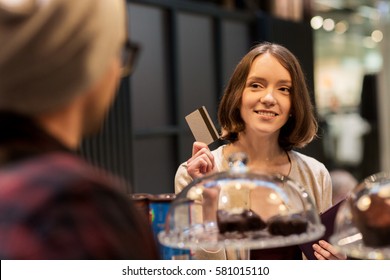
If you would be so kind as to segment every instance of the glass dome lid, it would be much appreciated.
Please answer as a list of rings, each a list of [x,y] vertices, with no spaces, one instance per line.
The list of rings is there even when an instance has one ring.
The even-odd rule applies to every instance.
[[[201,177],[191,183],[178,194],[172,203],[166,218],[165,230],[159,233],[159,241],[164,245],[176,248],[213,248],[252,249],[273,248],[305,243],[320,238],[324,233],[325,229],[321,222],[312,199],[304,188],[286,176],[262,174],[250,171],[246,165],[247,159],[244,153],[233,154],[229,161],[229,170]]]
[[[350,257],[360,259],[390,259],[390,173],[378,173],[365,178],[359,185],[355,187],[348,199],[341,205],[336,217],[334,234],[330,237],[330,242]]]

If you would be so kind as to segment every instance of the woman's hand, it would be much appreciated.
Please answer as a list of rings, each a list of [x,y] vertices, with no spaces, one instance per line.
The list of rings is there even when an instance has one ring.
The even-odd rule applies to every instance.
[[[343,253],[342,253],[329,243],[323,240],[320,240],[318,244],[314,244],[313,246],[314,252],[315,257],[319,260],[346,260],[347,256]]]
[[[213,170],[214,166],[214,158],[209,148],[205,143],[199,142],[194,142],[193,147],[192,153],[192,157],[187,161],[187,171],[190,176],[194,179],[195,179],[204,175],[208,173]]]

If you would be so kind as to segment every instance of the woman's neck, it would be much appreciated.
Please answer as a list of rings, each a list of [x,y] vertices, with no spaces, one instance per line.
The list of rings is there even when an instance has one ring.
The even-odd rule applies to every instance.
[[[247,154],[249,161],[248,165],[249,167],[267,172],[280,173],[284,175],[288,175],[290,170],[290,160],[286,151],[280,147],[277,139],[270,137],[251,137],[243,133],[240,133],[237,141],[228,145],[224,150],[224,157],[227,158],[233,153],[238,152],[243,152]]]

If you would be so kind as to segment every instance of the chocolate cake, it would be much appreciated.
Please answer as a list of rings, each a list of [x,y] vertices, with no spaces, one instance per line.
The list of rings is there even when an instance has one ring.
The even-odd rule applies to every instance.
[[[377,194],[372,194],[370,195],[365,195],[359,198],[351,207],[354,221],[357,227],[361,232],[364,244],[371,247],[382,247],[390,245],[390,198],[386,197],[382,197]]]
[[[306,232],[308,224],[306,220],[299,214],[294,214],[290,215],[277,215],[272,217],[267,221],[268,225],[268,230],[270,234],[274,235],[278,235],[287,236],[293,234],[300,234]]]
[[[235,231],[239,232],[254,231],[263,229],[266,227],[266,223],[261,219],[261,217],[251,210],[242,209],[243,211],[239,213],[235,213],[229,212],[225,210],[217,210],[217,222],[220,233],[231,232],[235,232]]]

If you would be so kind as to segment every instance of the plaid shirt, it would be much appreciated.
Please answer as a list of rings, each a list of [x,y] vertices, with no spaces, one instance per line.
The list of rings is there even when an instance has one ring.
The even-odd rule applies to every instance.
[[[33,146],[34,138],[24,137],[17,137],[20,141],[8,141],[12,138],[0,136],[0,157],[2,164],[0,171],[0,259],[158,259],[156,247],[148,222],[142,219],[132,204],[119,190],[121,186],[120,180],[98,171],[87,163],[64,149],[57,149],[61,145],[46,134],[45,146],[42,142]],[[36,148],[41,145],[47,147],[58,147],[54,150],[38,153]],[[32,150],[25,148],[30,145],[34,147],[33,153],[26,153],[25,159],[15,150],[25,151]],[[21,145],[24,139],[28,139],[29,145]],[[9,143],[19,143],[11,149]],[[0,132],[2,125],[2,117],[0,113]],[[4,161],[5,155],[9,155],[8,159]]]

